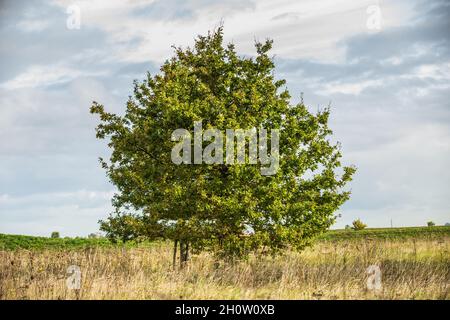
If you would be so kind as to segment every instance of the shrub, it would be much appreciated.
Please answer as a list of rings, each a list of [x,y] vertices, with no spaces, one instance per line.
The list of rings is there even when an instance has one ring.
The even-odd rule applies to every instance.
[[[60,238],[60,236],[59,232],[55,231],[51,233],[51,238]]]
[[[428,221],[427,224],[428,227],[432,227],[436,225],[435,224],[433,221]]]
[[[88,236],[89,239],[96,239],[101,238],[101,234],[97,233],[90,233]]]
[[[358,219],[352,222],[353,226],[353,229],[356,231],[365,229],[367,226],[367,225],[363,223],[360,219]]]

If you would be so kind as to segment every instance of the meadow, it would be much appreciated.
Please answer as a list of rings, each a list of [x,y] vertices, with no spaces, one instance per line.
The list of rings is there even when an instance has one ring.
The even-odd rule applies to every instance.
[[[0,299],[450,299],[450,227],[413,228],[368,229],[359,231],[337,230],[330,231],[319,237],[313,246],[299,253],[288,250],[280,257],[252,256],[245,260],[228,263],[217,259],[209,253],[195,254],[184,269],[172,268],[172,248],[169,242],[148,243],[120,245],[112,244],[105,239],[56,239],[9,235],[0,235]],[[73,264],[81,269],[81,285],[79,290],[69,289],[66,284],[68,275],[67,268]],[[377,266],[380,271],[380,290],[367,288],[368,266]]]

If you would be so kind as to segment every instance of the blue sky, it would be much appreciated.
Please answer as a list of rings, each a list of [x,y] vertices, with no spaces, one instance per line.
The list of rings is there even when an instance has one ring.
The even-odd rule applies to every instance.
[[[286,79],[295,103],[303,91],[305,103],[314,111],[331,103],[334,138],[342,143],[344,162],[359,167],[351,186],[353,196],[340,210],[341,216],[334,227],[342,227],[359,217],[371,227],[389,226],[392,218],[394,226],[418,226],[432,220],[439,224],[450,222],[450,101],[450,7],[448,1],[349,1],[345,0],[268,1],[218,1],[206,0],[184,1],[129,1],[107,0],[77,1],[54,0],[50,1],[0,1],[0,233],[47,235],[56,229],[64,236],[86,235],[98,230],[97,220],[107,217],[111,209],[110,200],[114,190],[96,160],[109,154],[104,142],[95,140],[96,118],[88,113],[92,100],[100,101],[111,112],[122,112],[134,79],[143,79],[146,71],[157,72],[159,65],[172,54],[171,45],[183,46],[192,45],[194,37],[216,27],[223,21],[226,41],[233,41],[242,55],[254,55],[254,39],[273,38],[277,77]],[[69,29],[67,23],[73,4],[80,10],[80,29]],[[380,28],[373,28],[374,17]]]

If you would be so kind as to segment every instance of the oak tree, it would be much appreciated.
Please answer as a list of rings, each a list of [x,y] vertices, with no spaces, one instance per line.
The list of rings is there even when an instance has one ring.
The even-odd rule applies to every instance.
[[[329,107],[312,114],[301,100],[298,104],[291,104],[285,80],[275,78],[273,58],[269,54],[273,41],[257,42],[255,57],[239,57],[232,43],[224,45],[222,26],[205,36],[199,36],[192,48],[174,48],[174,55],[161,66],[160,72],[154,75],[147,73],[146,80],[134,83],[134,94],[129,98],[123,115],[108,113],[101,104],[94,102],[90,112],[100,115],[100,123],[96,129],[98,139],[107,139],[112,152],[109,161],[99,160],[117,191],[112,201],[116,211],[106,220],[101,222],[101,228],[112,239],[128,240],[135,239],[171,239],[174,243],[174,262],[180,244],[180,263],[187,262],[190,251],[211,250],[222,255],[240,256],[256,251],[276,253],[287,247],[300,250],[311,243],[312,239],[329,228],[336,219],[335,212],[349,197],[350,193],[344,187],[351,178],[356,168],[342,165],[340,146],[330,140],[332,132],[328,126]],[[171,140],[172,131],[179,128],[192,129],[195,121],[202,121],[203,129],[214,128],[223,132],[227,129],[245,129],[253,127],[279,130],[279,168],[274,175],[262,175],[258,164],[176,164],[171,161],[171,152],[175,143]],[[205,147],[211,142],[203,141]]]

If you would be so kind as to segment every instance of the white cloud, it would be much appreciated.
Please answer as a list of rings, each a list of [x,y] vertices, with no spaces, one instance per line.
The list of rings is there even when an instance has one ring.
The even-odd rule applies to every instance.
[[[78,1],[81,11],[82,27],[96,27],[108,32],[110,41],[115,44],[117,50],[113,53],[120,61],[139,62],[151,60],[162,61],[172,53],[171,45],[185,46],[193,43],[193,35],[203,34],[217,26],[223,18],[225,25],[225,38],[235,42],[239,51],[246,54],[254,54],[253,44],[255,37],[263,40],[268,37],[274,39],[276,44],[273,53],[288,58],[307,58],[316,60],[337,61],[343,58],[345,51],[338,45],[341,40],[360,33],[368,32],[366,25],[367,16],[366,9],[373,2],[368,0],[355,2],[350,0],[302,1],[255,1],[253,5],[242,7],[237,6],[238,10],[233,10],[237,3],[217,2],[206,3],[201,1],[190,2],[189,10],[193,12],[191,19],[157,19],[144,15],[135,15],[136,11],[143,10],[154,1],[142,1],[130,2],[98,0],[94,1]],[[412,13],[404,1],[395,4],[385,3],[381,6],[385,28],[409,23]],[[57,0],[54,2],[63,7],[67,7],[72,2],[68,0]],[[138,39],[138,44],[128,45],[130,39]]]
[[[11,90],[30,87],[31,88],[48,86],[67,83],[81,76],[96,76],[105,74],[105,72],[91,71],[85,71],[63,64],[58,64],[54,65],[34,65],[30,67],[24,72],[18,75],[14,78],[0,84],[0,88]]]
[[[109,191],[80,190],[72,192],[54,192],[48,193],[30,194],[22,196],[13,196],[5,194],[0,195],[0,219],[2,223],[0,226],[0,233],[23,234],[49,236],[52,231],[59,231],[62,236],[77,236],[82,235],[86,236],[90,233],[98,231],[98,220],[106,218],[112,210],[110,202],[113,192]]]
[[[409,77],[417,77],[421,79],[426,79],[426,78],[438,80],[450,80],[450,63],[445,63],[447,64],[439,64],[441,65],[433,64],[429,64],[421,65],[415,68],[414,73]]]
[[[89,107],[94,99],[105,103],[109,110],[117,110],[126,100],[126,94],[120,98],[115,97],[99,79],[81,77],[71,81],[64,89],[46,90],[45,86],[32,88],[28,87],[18,88],[14,90],[0,89],[0,155],[6,161],[6,157],[21,156],[33,157],[42,156],[53,156],[53,162],[57,155],[70,154],[76,158],[85,156],[87,152],[102,145],[95,137],[94,129],[97,119],[89,113]]]
[[[349,83],[333,82],[325,84],[322,88],[318,89],[318,93],[321,94],[327,95],[335,93],[358,95],[365,89],[379,86],[383,85],[383,81],[379,80],[367,80],[363,81]]]
[[[355,150],[344,153],[346,161],[356,164],[359,169],[352,183],[354,201],[349,203],[341,210],[342,218],[338,220],[337,227],[342,227],[358,217],[369,223],[369,227],[379,227],[388,226],[392,217],[396,226],[416,226],[425,225],[427,221],[432,220],[439,224],[443,224],[450,221],[450,192],[448,185],[450,174],[447,169],[447,163],[450,156],[450,128],[445,125],[430,124],[398,120],[398,127],[393,129],[392,124],[378,124],[378,130],[386,131],[391,138],[382,143],[371,146],[368,150]],[[368,129],[365,134],[370,134],[372,129]],[[359,130],[361,135],[365,131]],[[391,132],[398,131],[395,135]]]
[[[7,210],[19,206],[31,206],[36,207],[47,206],[70,205],[75,205],[81,207],[90,207],[110,201],[114,193],[113,191],[83,190],[77,190],[79,191],[67,192],[55,192],[45,193],[29,194],[21,196],[16,196],[5,194],[0,194],[0,208]]]
[[[21,30],[27,32],[40,32],[48,28],[50,24],[49,21],[45,20],[33,19],[26,19],[17,23],[17,27]]]

